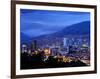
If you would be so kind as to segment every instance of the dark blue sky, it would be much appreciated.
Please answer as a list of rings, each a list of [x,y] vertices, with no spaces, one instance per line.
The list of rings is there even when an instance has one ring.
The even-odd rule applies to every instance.
[[[77,23],[90,20],[90,13],[88,12],[76,12],[60,11],[44,10],[37,10],[25,9],[21,9],[20,12],[20,19],[21,23],[20,21],[21,28],[20,28],[22,33],[23,33],[31,37],[39,36],[40,35],[53,33],[61,30],[66,27],[71,25]]]

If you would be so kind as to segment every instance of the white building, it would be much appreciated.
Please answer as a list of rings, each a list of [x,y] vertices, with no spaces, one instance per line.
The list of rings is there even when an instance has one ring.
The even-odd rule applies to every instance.
[[[63,45],[64,47],[67,46],[67,38],[63,38]]]

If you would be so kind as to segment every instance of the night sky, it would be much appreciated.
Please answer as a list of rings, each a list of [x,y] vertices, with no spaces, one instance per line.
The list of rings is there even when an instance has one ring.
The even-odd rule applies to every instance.
[[[40,36],[40,35],[53,33],[61,30],[64,29],[64,28],[69,26],[73,24],[79,23],[85,21],[89,21],[90,19],[90,13],[88,12],[76,12],[60,11],[44,10],[37,10],[25,9],[21,9],[20,12],[20,26],[21,24],[20,29],[21,33],[27,34],[26,35],[31,37]]]

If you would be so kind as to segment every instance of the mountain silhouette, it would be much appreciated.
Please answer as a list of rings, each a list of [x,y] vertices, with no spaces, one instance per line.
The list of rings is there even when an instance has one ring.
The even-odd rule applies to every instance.
[[[90,32],[90,21],[85,21],[80,23],[79,23],[68,26],[67,26],[63,29],[57,32],[50,34],[42,35],[34,38],[36,39],[49,38],[60,37],[73,36],[89,36]]]
[[[90,33],[90,22],[88,21],[84,21],[86,22],[83,22],[71,25],[72,26],[69,26],[58,32],[54,33],[55,36],[61,36],[74,35],[89,35]]]
[[[57,36],[57,38],[61,38],[71,36],[71,37],[78,36],[76,37],[81,36],[88,38],[89,38],[90,30],[90,21],[85,21],[80,23],[79,23],[68,26],[67,26],[63,29],[57,32],[51,34],[47,34],[35,37],[32,38],[28,36],[23,33],[21,33],[21,43],[26,42],[32,42],[30,41],[37,39],[35,40],[40,39],[38,40],[43,39],[55,39]]]

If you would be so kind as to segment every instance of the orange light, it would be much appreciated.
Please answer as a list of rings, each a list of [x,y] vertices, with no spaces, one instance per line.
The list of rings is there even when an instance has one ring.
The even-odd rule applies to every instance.
[[[50,54],[50,49],[49,48],[45,48],[44,51],[46,55]]]

